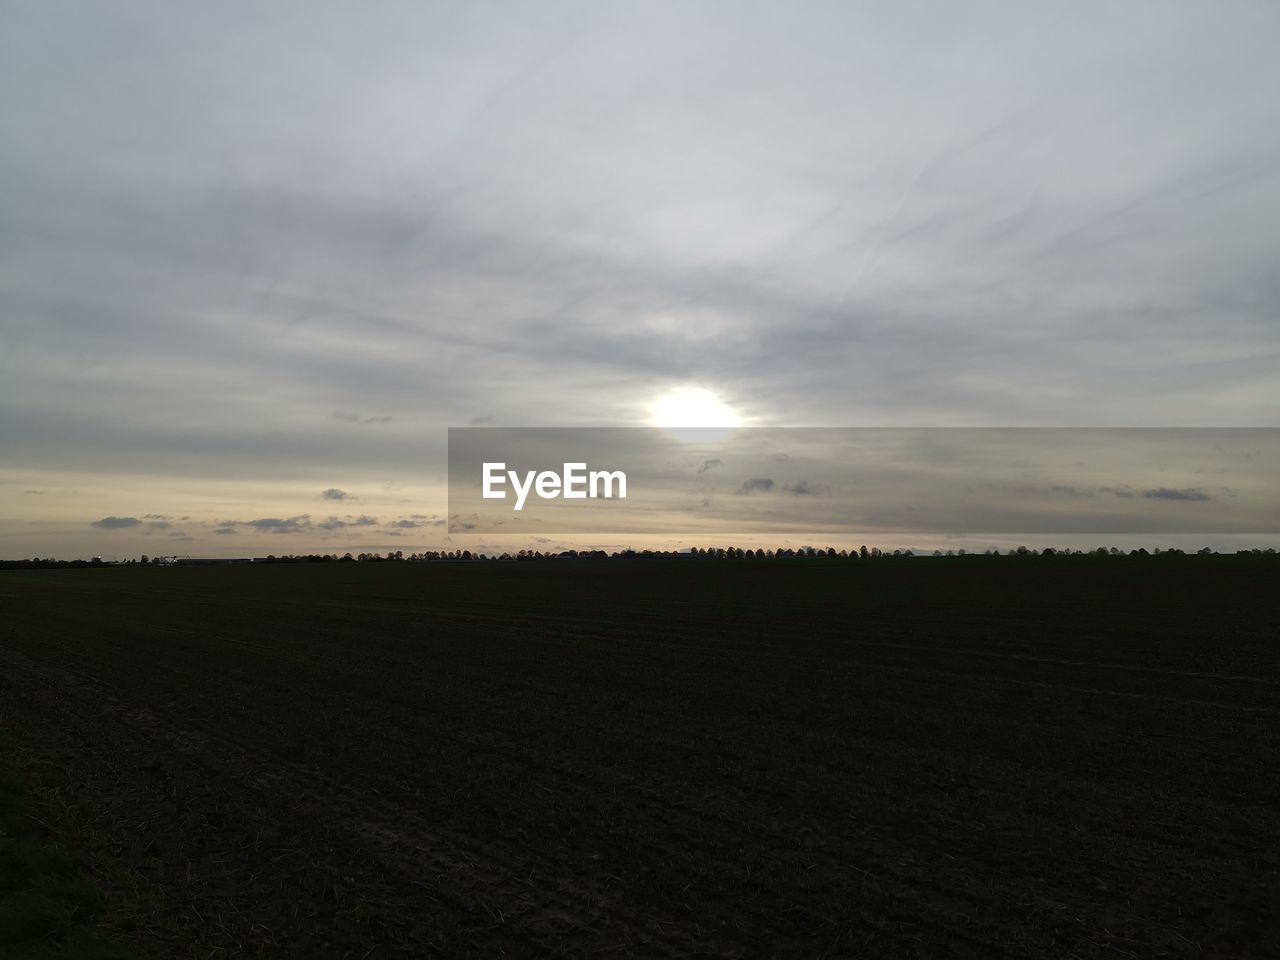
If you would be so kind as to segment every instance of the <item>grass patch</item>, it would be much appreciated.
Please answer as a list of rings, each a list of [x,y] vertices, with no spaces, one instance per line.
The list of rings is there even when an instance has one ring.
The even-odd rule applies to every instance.
[[[70,857],[62,851],[43,844],[32,832],[24,810],[21,786],[8,770],[0,767],[0,958],[7,960],[128,960],[129,954],[99,938],[91,927],[101,904],[101,896]]]

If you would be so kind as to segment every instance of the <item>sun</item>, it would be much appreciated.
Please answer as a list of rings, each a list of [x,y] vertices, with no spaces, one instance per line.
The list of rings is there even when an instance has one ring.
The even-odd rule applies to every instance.
[[[723,439],[728,433],[742,425],[742,418],[712,391],[698,387],[686,387],[673,390],[656,399],[650,406],[650,425],[663,429],[680,439],[709,441]]]

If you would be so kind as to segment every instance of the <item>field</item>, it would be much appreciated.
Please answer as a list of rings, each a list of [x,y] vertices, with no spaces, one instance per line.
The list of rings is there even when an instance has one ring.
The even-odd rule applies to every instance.
[[[101,931],[144,958],[522,956],[785,957],[1280,957],[1280,566],[1270,557],[1191,556],[747,561],[623,560],[5,571],[0,574],[0,748],[10,753],[46,839],[71,851],[105,895]]]

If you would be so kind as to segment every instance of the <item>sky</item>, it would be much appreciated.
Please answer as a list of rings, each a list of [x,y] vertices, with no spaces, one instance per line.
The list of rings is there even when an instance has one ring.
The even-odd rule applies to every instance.
[[[1280,541],[1280,428],[767,428],[738,426],[726,428],[450,428],[449,433],[449,532],[577,539],[605,534],[650,534],[656,529],[689,545],[746,539],[760,545],[797,535],[859,541],[924,543],[980,545],[991,535],[1006,535],[1021,545],[1098,546],[1095,536],[1171,535],[1204,545],[1204,535],[1238,537],[1237,547]]]
[[[646,424],[672,391],[706,390],[744,423],[759,426],[1275,426],[1280,418],[1280,175],[1280,7],[1270,3],[491,3],[4,3],[0,19],[0,557],[165,554],[225,556],[476,546],[446,531],[448,426],[630,426]]]

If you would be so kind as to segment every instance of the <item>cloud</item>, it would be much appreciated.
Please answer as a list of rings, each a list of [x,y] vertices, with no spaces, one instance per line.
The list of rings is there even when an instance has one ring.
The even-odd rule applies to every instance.
[[[23,491],[23,495],[43,495],[44,491],[35,489],[27,489]]]
[[[1180,501],[1207,501],[1211,499],[1210,493],[1198,488],[1175,488],[1165,487],[1149,488],[1137,491],[1127,485],[1099,486],[1097,492],[1110,494],[1117,497],[1129,499],[1137,497],[1148,499]],[[1056,491],[1091,496],[1092,490],[1077,491],[1074,487],[1058,485],[1051,488]]]
[[[290,534],[307,532],[312,529],[310,515],[304,514],[288,518],[263,518],[247,521],[231,521],[223,526],[233,525],[251,527],[257,530],[274,534]]]
[[[330,488],[323,491],[321,495],[322,499],[333,501],[341,501],[349,499],[349,494],[342,490],[335,488]]]
[[[440,517],[421,514],[413,514],[406,518],[400,518],[387,524],[395,528],[408,529],[426,527],[437,527],[444,526],[446,522],[444,518]]]
[[[1030,4],[992,20],[944,11],[936,31],[889,5],[826,5],[819,16],[777,4],[549,5],[515,23],[492,4],[460,4],[444,19],[428,4],[401,3],[386,17],[286,2],[254,19],[248,46],[239,17],[207,15],[196,31],[178,5],[156,5],[138,31],[104,5],[19,4],[6,11],[7,35],[58,38],[58,55],[21,43],[0,58],[0,90],[22,91],[6,108],[0,309],[18,352],[0,384],[0,427],[6,464],[30,477],[141,477],[141,486],[219,504],[224,478],[316,490],[340,463],[369,468],[343,482],[433,483],[444,473],[443,426],[467,422],[640,424],[653,397],[672,385],[705,384],[760,424],[979,423],[1176,423],[1274,423],[1280,410],[1274,257],[1280,127],[1257,119],[1274,116],[1276,4],[1222,18],[1208,5],[1174,4],[1155,31],[1138,7],[1089,11]],[[366,149],[385,129],[397,130],[396,150]],[[277,514],[297,507],[269,500],[240,514]],[[342,124],[311,105],[341,104]],[[447,510],[436,489],[414,501]],[[211,56],[232,45],[244,58]]]
[[[1114,486],[1103,486],[1098,488],[1100,492],[1109,493],[1117,497],[1126,498],[1132,498],[1136,495],[1132,489],[1126,486],[1112,487]]]
[[[332,416],[333,418],[341,421],[362,424],[390,424],[395,419],[389,415],[376,416],[363,416],[359,414],[345,412],[341,410],[334,410]]]
[[[93,522],[90,525],[103,529],[125,529],[137,527],[141,525],[142,521],[135,517],[126,517],[108,516]]]
[[[697,473],[700,474],[707,472],[721,465],[723,460],[720,458],[711,458],[703,461],[702,465],[698,468]]]
[[[772,490],[775,485],[775,481],[770,478],[752,478],[745,481],[740,488],[738,492],[741,494],[748,495],[758,492],[767,492]]]
[[[218,535],[234,535],[236,532],[235,528],[231,526],[222,526],[215,528],[213,532]]]
[[[151,530],[162,530],[169,529],[172,525],[168,520],[153,520],[146,523],[146,527]]]
[[[365,515],[355,518],[348,517],[344,519],[331,516],[324,521],[316,525],[320,530],[333,531],[353,527],[375,526],[378,522],[375,517]]]
[[[1183,501],[1207,501],[1211,499],[1209,493],[1197,488],[1176,489],[1164,487],[1143,490],[1141,494],[1143,498]]]
[[[167,535],[171,539],[181,541],[190,541],[195,539],[195,538],[183,531],[173,531]]]
[[[802,480],[795,483],[783,485],[781,489],[787,492],[797,495],[811,495],[817,492],[815,488],[806,481]]]

